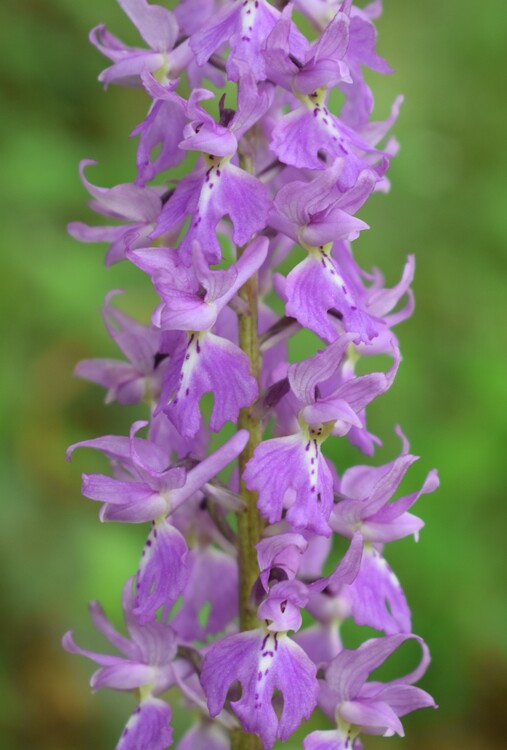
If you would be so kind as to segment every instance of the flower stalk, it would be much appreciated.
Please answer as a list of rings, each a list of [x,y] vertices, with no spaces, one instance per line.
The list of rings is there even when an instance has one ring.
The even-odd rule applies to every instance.
[[[245,508],[237,513],[239,572],[239,621],[242,632],[259,626],[255,604],[251,600],[251,592],[258,575],[258,568],[256,547],[262,536],[263,523],[257,507],[257,492],[248,489],[243,477],[246,466],[253,456],[256,449],[261,442],[263,430],[261,419],[255,415],[251,407],[245,407],[239,412],[238,427],[247,431],[249,435],[248,441],[238,460],[240,475],[240,494],[245,503]],[[238,292],[247,309],[238,313],[239,329],[239,345],[249,358],[252,375],[260,385],[261,368],[262,364],[259,341],[258,328],[258,277],[255,273]],[[251,744],[246,750],[257,746]]]
[[[370,464],[380,439],[367,429],[368,406],[392,387],[402,358],[394,328],[413,313],[414,256],[408,256],[398,284],[388,289],[379,270],[362,270],[354,254],[354,240],[369,226],[356,215],[371,195],[388,191],[387,170],[398,149],[391,132],[403,99],[397,97],[386,120],[373,120],[373,95],[363,75],[364,67],[389,74],[389,64],[377,53],[375,23],[381,3],[357,8],[351,0],[296,0],[296,10],[306,16],[308,35],[297,24],[292,2],[280,7],[265,0],[204,0],[182,0],[174,11],[144,0],[117,0],[148,46],[131,48],[99,25],[89,39],[112,63],[99,76],[104,84],[143,87],[150,103],[146,118],[133,131],[138,140],[135,181],[105,189],[89,181],[90,159],[80,163],[81,178],[106,226],[71,223],[69,233],[84,242],[107,241],[106,264],[131,263],[148,276],[159,301],[147,326],[122,311],[117,289],[107,295],[103,310],[105,327],[122,358],[84,360],[75,373],[107,390],[105,400],[138,407],[139,413],[128,434],[84,439],[68,449],[98,449],[110,462],[109,474],[83,474],[82,495],[100,504],[101,521],[144,524],[148,535],[121,595],[127,634],[117,631],[96,601],[89,604],[92,621],[119,654],[95,653],[79,647],[69,631],[62,646],[97,663],[90,685],[135,693],[139,700],[119,739],[115,750],[205,750],[271,750],[277,741],[285,742],[318,707],[329,717],[331,729],[306,733],[302,750],[362,750],[361,734],[404,735],[400,717],[416,709],[435,705],[430,695],[414,685],[429,666],[429,648],[412,630],[411,613],[401,582],[390,567],[388,543],[419,533],[424,523],[410,511],[418,498],[438,488],[438,474],[430,470],[420,490],[398,497],[398,488],[415,459],[400,427],[401,453],[385,465]],[[368,681],[370,674],[408,641],[418,642],[422,658],[410,673],[386,683]],[[172,737],[171,706],[163,696],[175,687],[198,718],[181,737]],[[322,448],[347,440],[368,458],[340,473]],[[346,618],[379,634],[352,651],[342,639],[340,625]],[[288,342],[301,328],[312,332],[319,344],[290,358]],[[384,357],[363,376],[355,371],[361,357]],[[345,97],[340,113],[329,110],[330,93],[337,88]],[[333,551],[336,536],[346,540],[346,553],[337,561]],[[216,477],[237,460],[238,469],[225,484]],[[213,394],[212,412],[200,408],[203,395]],[[221,431],[228,422],[237,428],[227,440]],[[237,534],[227,521],[236,514]]]

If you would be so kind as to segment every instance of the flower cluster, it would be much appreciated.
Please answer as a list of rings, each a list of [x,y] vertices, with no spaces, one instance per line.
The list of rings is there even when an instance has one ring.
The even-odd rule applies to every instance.
[[[150,102],[147,118],[132,132],[138,139],[135,181],[108,189],[90,183],[91,160],[81,162],[81,178],[92,199],[90,208],[112,222],[109,226],[72,223],[68,229],[79,241],[108,243],[106,263],[131,262],[149,277],[160,301],[146,326],[118,309],[115,289],[104,301],[104,323],[122,358],[84,360],[76,374],[105,388],[107,401],[139,405],[140,413],[128,436],[106,435],[70,446],[98,450],[110,461],[111,474],[83,474],[83,496],[100,503],[100,520],[147,524],[147,539],[122,595],[128,638],[116,631],[97,603],[90,604],[93,623],[122,655],[106,655],[81,649],[67,632],[63,647],[99,663],[91,687],[136,692],[139,703],[122,733],[116,750],[162,750],[172,744],[171,707],[162,694],[176,685],[200,719],[178,743],[179,750],[225,750],[252,746],[248,734],[258,735],[258,748],[286,740],[319,705],[334,728],[308,733],[303,750],[360,750],[360,734],[404,734],[400,717],[434,700],[415,684],[430,662],[427,647],[412,631],[410,610],[403,589],[385,556],[385,544],[418,533],[424,523],[410,511],[420,495],[437,489],[438,475],[432,470],[419,490],[392,500],[415,457],[399,427],[401,454],[383,466],[356,465],[339,476],[323,447],[345,438],[369,457],[380,440],[367,429],[366,408],[392,386],[401,358],[394,327],[411,314],[414,257],[408,257],[398,284],[388,289],[379,270],[368,273],[358,265],[351,244],[367,226],[356,214],[372,193],[388,190],[386,172],[398,146],[389,132],[399,113],[399,97],[385,121],[372,121],[373,95],[364,77],[365,67],[386,74],[391,68],[377,52],[374,20],[382,9],[378,0],[361,9],[348,0],[296,0],[280,7],[265,0],[182,0],[173,12],[143,0],[117,0],[145,42],[130,48],[101,25],[91,32],[90,41],[112,62],[98,77],[105,84],[143,87]],[[371,673],[408,639],[421,644],[422,660],[412,674],[384,683],[368,680]],[[347,618],[379,632],[353,651],[341,644],[340,625]],[[288,342],[302,327],[315,333],[316,353],[303,361],[289,361]],[[389,366],[357,368],[360,359],[381,354]],[[332,543],[344,538],[347,550],[337,566]],[[344,100],[337,114],[328,102],[337,89]],[[227,422],[238,426],[231,438],[221,436]],[[212,393],[212,408],[200,400]],[[227,470],[239,458],[239,470]]]

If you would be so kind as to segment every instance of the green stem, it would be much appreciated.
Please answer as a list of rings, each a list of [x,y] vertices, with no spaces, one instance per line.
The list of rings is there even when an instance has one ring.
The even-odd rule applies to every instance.
[[[258,574],[258,567],[255,546],[261,537],[263,523],[257,508],[257,492],[248,490],[243,480],[243,473],[246,465],[262,438],[262,422],[253,416],[250,407],[241,410],[238,423],[239,428],[249,430],[249,440],[239,459],[239,465],[241,480],[240,493],[245,503],[245,510],[238,513],[238,536],[240,583],[240,630],[254,629],[259,625],[255,608],[251,607],[250,593]],[[258,279],[255,273],[239,291],[239,295],[246,304],[245,312],[239,312],[239,345],[249,358],[252,374],[260,383],[261,363],[257,323]]]
[[[238,423],[239,428],[249,430],[249,440],[239,459],[239,465],[241,481],[240,492],[245,504],[245,509],[237,514],[238,532],[239,576],[239,599],[240,631],[256,629],[259,625],[255,607],[250,600],[250,593],[258,575],[258,566],[255,545],[260,540],[263,526],[262,520],[257,509],[257,493],[248,490],[243,480],[243,472],[255,449],[262,440],[262,425],[260,420],[255,418],[250,407],[241,410]],[[239,345],[249,358],[252,373],[260,385],[260,379],[262,359],[259,346],[258,329],[258,278],[256,273],[245,284],[239,292],[239,296],[246,303],[244,312],[239,312]],[[234,730],[231,734],[231,750],[263,750],[263,744],[257,736]]]

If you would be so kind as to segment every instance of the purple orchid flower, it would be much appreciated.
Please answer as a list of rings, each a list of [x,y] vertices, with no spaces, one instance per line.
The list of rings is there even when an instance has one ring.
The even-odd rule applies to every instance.
[[[249,363],[243,352],[229,340],[210,332],[220,314],[245,282],[263,264],[269,244],[265,238],[258,238],[251,243],[235,264],[225,271],[209,269],[198,244],[194,244],[192,253],[193,269],[185,269],[176,254],[170,251],[158,252],[149,250],[132,253],[129,257],[153,277],[155,287],[164,301],[155,314],[155,323],[165,329],[186,331],[165,372],[160,405],[183,437],[195,437],[201,425],[199,402],[204,393],[215,392],[215,400],[209,427],[216,432],[228,421],[235,421],[240,409],[253,403],[259,388],[250,371]]]
[[[361,207],[373,190],[378,178],[374,171],[367,169],[360,173],[354,186],[345,192],[338,190],[339,176],[344,166],[344,159],[337,159],[335,164],[309,183],[290,182],[279,191],[269,218],[270,226],[292,238],[307,250],[308,258],[294,268],[289,274],[283,288],[283,295],[286,300],[286,314],[296,318],[301,325],[309,328],[327,341],[332,342],[338,337],[336,318],[340,320],[343,330],[356,332],[366,342],[378,336],[384,325],[383,321],[372,316],[370,311],[359,305],[345,272],[331,255],[332,244],[338,240],[354,239],[368,225],[351,215]],[[334,323],[329,312],[333,313]]]
[[[292,54],[290,42],[293,25],[292,18],[292,5],[290,2],[283,10],[280,18],[267,38],[264,52],[269,78],[289,91],[306,96],[323,86],[330,88],[342,82],[352,83],[347,65],[343,59],[349,43],[349,17],[343,12],[337,12],[322,34],[313,45],[307,45],[301,60]]]
[[[302,103],[299,108],[280,118],[272,133],[271,149],[282,163],[299,168],[316,169],[326,169],[329,165],[329,159],[345,158],[345,167],[341,175],[340,186],[343,190],[353,186],[362,170],[369,168],[381,159],[383,160],[377,169],[381,175],[386,171],[388,164],[389,150],[379,151],[374,147],[382,140],[397,118],[402,98],[396,99],[390,115],[385,121],[371,124],[362,133],[357,133],[329,111],[326,105],[327,91],[322,88],[307,96],[300,96]]]
[[[316,705],[318,685],[315,666],[301,648],[285,634],[267,633],[259,629],[228,636],[212,645],[204,660],[201,675],[201,682],[207,696],[210,715],[215,717],[224,706],[230,686],[239,680],[242,687],[241,698],[231,701],[232,709],[241,722],[245,731],[259,735],[266,748],[270,750],[277,738],[284,741],[296,730],[303,718],[308,719]],[[274,690],[279,690],[283,697],[283,708],[279,718],[272,704]]]
[[[97,26],[90,32],[90,41],[100,52],[113,61],[113,65],[106,69],[99,75],[99,79],[106,87],[111,83],[128,86],[140,86],[140,75],[143,70],[165,74],[171,71],[172,77],[176,77],[192,59],[192,53],[185,42],[175,49],[179,29],[174,13],[159,5],[153,5],[144,0],[117,0],[150,48],[149,50],[129,47],[106,29],[104,25]]]
[[[183,669],[183,673],[188,670],[182,662],[175,661],[177,644],[174,631],[170,625],[154,622],[147,625],[141,624],[134,611],[132,578],[124,586],[122,605],[129,638],[118,632],[110,622],[97,602],[90,603],[90,614],[94,625],[123,656],[116,656],[98,653],[77,647],[71,632],[65,634],[62,641],[64,647],[68,652],[83,655],[101,666],[90,679],[93,691],[105,687],[121,691],[139,690],[140,703],[128,721],[117,746],[117,750],[135,750],[140,747],[149,747],[155,750],[163,750],[172,744],[171,709],[168,703],[156,697],[176,683],[175,671]]]
[[[340,114],[342,120],[348,125],[358,131],[368,123],[373,110],[374,101],[371,88],[366,84],[362,70],[364,66],[383,74],[388,74],[393,72],[386,60],[380,56],[376,50],[377,34],[373,21],[381,15],[382,9],[381,0],[375,0],[362,9],[352,5],[352,0],[326,0],[294,0],[295,6],[311,19],[314,25],[326,32],[335,16],[339,14],[350,17],[348,28],[348,43],[344,58],[351,78],[348,82],[344,79],[337,83],[347,97]]]
[[[371,287],[365,287],[344,242],[339,242],[330,247],[311,248],[307,259],[298,264],[285,279],[279,274],[274,275],[275,288],[279,296],[285,301],[286,313],[327,341],[331,342],[344,332],[356,332],[361,339],[356,344],[358,354],[365,355],[385,354],[392,355],[392,351],[399,348],[397,339],[391,328],[411,315],[413,308],[413,295],[410,285],[412,281],[414,268],[413,256],[408,257],[401,281],[392,288],[382,288],[383,279],[381,275],[368,276],[375,281]],[[407,302],[400,310],[392,311],[406,294]]]
[[[230,44],[231,52],[227,59],[226,68],[229,81],[239,81],[245,69],[251,70],[256,80],[261,81],[266,79],[266,66],[264,56],[265,41],[273,29],[281,13],[264,0],[229,0],[214,20],[192,36],[190,44],[195,53],[197,64],[202,65],[210,58],[212,54],[226,42]],[[292,53],[299,55],[305,48],[308,42],[293,23],[288,34],[288,47]]]
[[[243,285],[260,267],[266,258],[268,247],[267,238],[261,237],[252,242],[238,259],[225,270],[211,270],[206,262],[205,251],[196,241],[192,246],[192,266],[187,268],[176,251],[164,248],[149,248],[129,253],[129,259],[151,276],[155,288],[162,300],[162,304],[154,311],[153,322],[159,328],[169,331],[204,332],[213,328],[221,311],[229,304]]]
[[[320,681],[319,705],[331,719],[340,722],[337,730],[311,733],[303,743],[304,750],[343,750],[350,747],[359,733],[391,735],[395,733],[404,736],[403,728],[399,718],[422,707],[435,707],[435,703],[429,694],[412,684],[424,674],[429,663],[429,652],[422,639],[412,635],[395,635],[367,641],[354,651],[344,649],[331,663],[326,671],[325,680]],[[410,674],[386,683],[367,682],[369,675],[378,667],[401,645],[410,638],[416,640],[422,647],[423,655],[420,665]]]
[[[383,544],[413,534],[416,540],[423,521],[407,511],[421,495],[433,492],[439,486],[438,475],[434,470],[429,473],[420,490],[390,503],[390,499],[400,484],[407,470],[418,458],[408,454],[408,446],[404,438],[404,451],[398,459],[381,467],[356,466],[346,471],[341,480],[341,493],[345,498],[335,505],[330,522],[332,529],[345,536],[360,533],[366,544],[361,567],[355,581],[340,592],[340,596],[349,602],[352,616],[357,625],[368,625],[389,634],[411,631],[411,615],[404,593],[397,577],[381,553]]]
[[[80,178],[93,199],[88,203],[95,212],[110,218],[124,222],[122,225],[93,227],[80,222],[73,222],[68,225],[68,231],[75,238],[84,242],[106,242],[111,243],[106,256],[106,265],[111,265],[125,258],[126,250],[145,246],[147,237],[154,228],[162,207],[163,188],[147,187],[126,183],[118,185],[110,189],[97,187],[91,184],[84,175],[85,166],[97,163],[92,160],[84,160],[80,162]]]
[[[321,427],[310,427],[295,435],[264,441],[256,450],[245,471],[244,478],[249,489],[259,492],[258,509],[271,524],[281,520],[284,507],[288,507],[286,515],[287,520],[297,529],[307,529],[319,534],[330,535],[328,520],[332,507],[332,476],[326,461],[320,450],[320,443],[325,436]]]
[[[273,524],[281,519],[283,508],[287,508],[286,519],[297,529],[304,529],[326,536],[330,533],[328,521],[333,507],[333,478],[326,459],[321,452],[321,443],[332,434],[345,435],[352,426],[362,427],[356,414],[378,395],[388,389],[392,380],[392,374],[374,373],[356,378],[344,383],[323,398],[317,395],[319,385],[330,379],[336,372],[353,337],[352,333],[341,336],[337,341],[311,359],[290,366],[288,370],[289,386],[298,403],[299,431],[289,436],[265,441],[258,446],[244,473],[244,478],[248,488],[259,492],[258,509]]]
[[[270,588],[266,597],[258,609],[258,617],[266,622],[266,627],[269,632],[282,633],[290,631],[298,632],[302,624],[302,617],[300,609],[307,606],[310,594],[314,592],[320,592],[332,585],[341,585],[353,582],[357,575],[360,565],[363,546],[361,537],[358,533],[354,538],[345,556],[330,576],[322,578],[308,584],[294,579],[283,580],[275,583]]]
[[[266,224],[267,213],[271,204],[267,187],[253,176],[231,162],[238,148],[238,141],[247,129],[253,126],[269,107],[270,97],[267,89],[258,89],[251,75],[245,74],[239,87],[237,113],[222,108],[222,119],[225,124],[217,123],[199,104],[200,100],[212,98],[212,93],[201,89],[194,90],[187,104],[178,99],[191,121],[185,130],[184,138],[179,144],[179,148],[185,150],[196,150],[202,152],[202,161],[195,171],[181,181],[163,208],[155,230],[149,236],[156,237],[181,225],[187,216],[191,216],[190,228],[180,246],[180,252],[183,258],[188,257],[193,241],[198,240],[205,250],[208,261],[214,263],[220,261],[222,253],[215,231],[220,220],[228,214],[233,226],[232,239],[237,246],[245,245],[256,232],[264,228]],[[154,99],[176,101],[174,93],[147,75],[143,80],[148,91]]]
[[[104,503],[100,513],[101,520],[134,523],[152,521],[153,525],[144,547],[137,575],[136,615],[147,622],[161,606],[170,608],[183,589],[188,579],[189,571],[186,560],[188,549],[184,536],[167,520],[169,516],[243,451],[248,437],[247,431],[240,431],[219,449],[188,471],[181,467],[167,468],[167,459],[162,449],[150,442],[135,437],[137,431],[148,423],[138,422],[132,426],[130,438],[111,436],[81,442],[69,447],[68,456],[78,447],[96,448],[119,464],[127,475],[125,479],[117,479],[99,474],[83,474],[83,493],[85,497]]]
[[[229,340],[209,332],[182,335],[181,344],[168,368],[163,382],[160,406],[182,436],[186,438],[193,438],[201,428],[202,418],[198,402],[205,393],[214,392],[215,398],[209,424],[210,429],[217,433],[227,421],[237,421],[240,409],[251,405],[256,399],[258,392],[257,382],[251,373],[249,361],[242,351]]]
[[[422,520],[407,511],[423,495],[434,491],[439,487],[438,473],[434,470],[429,472],[420,490],[400,498],[393,502],[389,502],[401,483],[408,469],[419,458],[408,453],[408,445],[405,440],[402,454],[395,460],[381,467],[356,466],[344,472],[340,485],[340,500],[334,507],[331,522],[334,530],[344,536],[351,536],[356,530],[360,531],[365,541],[371,543],[386,543],[412,534],[417,540],[419,531],[424,524]]]
[[[160,352],[160,331],[152,327],[143,326],[110,304],[111,299],[122,290],[113,290],[107,294],[102,312],[107,331],[121,352],[126,356],[127,362],[113,359],[98,359],[82,360],[75,369],[75,374],[107,388],[106,403],[117,401],[122,404],[135,404],[146,398],[155,398],[160,389],[160,366],[163,361]]]
[[[377,181],[377,175],[370,169],[363,170],[353,187],[342,192],[339,187],[339,181],[345,165],[345,159],[336,159],[334,164],[309,182],[291,181],[279,190],[269,217],[269,223],[272,228],[283,233],[306,248],[317,248],[342,239],[355,239],[363,229],[369,229],[368,224],[352,216],[365,202],[373,190]]]
[[[340,122],[325,106],[325,89],[320,95],[318,91],[304,98],[302,105],[292,112],[280,118],[272,133],[271,149],[282,163],[298,168],[317,169],[325,169],[329,164],[318,155],[331,156],[334,162],[337,157],[347,158],[347,182],[342,182],[343,187],[350,187],[361,170],[370,165],[358,156],[352,147],[364,154],[371,152],[370,146],[349,128]]]

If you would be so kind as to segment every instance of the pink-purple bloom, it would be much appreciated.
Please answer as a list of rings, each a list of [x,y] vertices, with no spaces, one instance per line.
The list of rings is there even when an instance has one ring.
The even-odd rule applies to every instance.
[[[246,730],[259,735],[268,750],[272,747],[276,739],[286,740],[299,725],[303,718],[309,718],[316,703],[318,687],[315,667],[304,651],[287,634],[265,633],[261,629],[228,636],[213,646],[205,658],[201,678],[204,689],[208,697],[208,705],[211,716],[216,716],[223,707],[228,691],[232,684],[239,680],[242,688],[241,698],[231,701],[232,709]],[[272,704],[274,690],[279,690],[283,698],[283,708],[279,718]]]
[[[278,739],[284,743],[320,706],[334,728],[307,733],[303,750],[362,750],[361,734],[404,735],[400,718],[413,710],[435,705],[430,695],[414,685],[429,665],[429,649],[413,632],[409,598],[390,562],[389,544],[408,535],[417,539],[424,522],[411,511],[418,498],[438,488],[438,474],[431,470],[417,491],[398,494],[406,473],[415,460],[401,429],[402,453],[385,465],[356,464],[338,472],[331,457],[344,437],[370,458],[381,440],[366,427],[369,405],[392,387],[402,359],[394,328],[413,313],[414,256],[408,256],[399,282],[389,289],[379,269],[363,270],[354,253],[354,240],[368,227],[360,211],[373,194],[388,191],[387,171],[398,146],[391,133],[403,98],[397,97],[386,120],[372,120],[373,94],[364,77],[364,66],[383,74],[392,71],[377,49],[374,22],[382,7],[378,0],[361,9],[350,0],[296,0],[280,9],[265,0],[183,0],[173,11],[146,0],[117,0],[142,38],[142,46],[130,47],[100,25],[91,32],[91,41],[111,63],[98,77],[104,83],[139,87],[146,98],[147,114],[131,134],[139,139],[133,181],[105,189],[88,181],[89,160],[81,161],[80,172],[93,211],[106,219],[107,225],[69,224],[70,235],[84,242],[106,242],[106,265],[122,260],[143,272],[159,300],[141,323],[123,310],[130,302],[115,289],[107,295],[102,312],[106,330],[120,355],[80,361],[75,374],[105,389],[105,400],[138,409],[129,434],[84,438],[68,449],[93,448],[109,463],[109,471],[83,473],[82,495],[100,504],[100,521],[146,524],[146,542],[135,555],[122,598],[128,636],[118,632],[95,601],[89,606],[93,623],[119,653],[111,655],[82,649],[68,632],[62,646],[97,663],[91,687],[135,692],[138,705],[124,726],[116,750],[164,750],[175,742],[178,750],[230,750],[232,732],[238,749],[246,732],[257,735],[256,746],[270,750]],[[368,678],[397,648],[414,639],[422,649],[421,663],[411,674],[384,683]],[[169,688],[178,689],[195,712],[195,724],[173,739]],[[340,625],[347,619],[377,631],[379,635],[351,651]],[[303,328],[319,342],[298,356],[288,342]],[[297,25],[302,13],[316,32],[310,40]],[[361,359],[384,354],[383,364],[360,369]],[[339,112],[330,106],[337,89],[345,99]],[[336,560],[337,538],[346,551]]]

